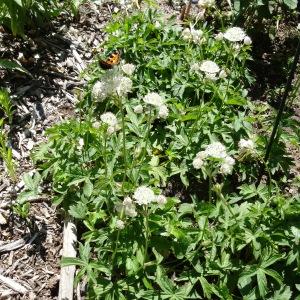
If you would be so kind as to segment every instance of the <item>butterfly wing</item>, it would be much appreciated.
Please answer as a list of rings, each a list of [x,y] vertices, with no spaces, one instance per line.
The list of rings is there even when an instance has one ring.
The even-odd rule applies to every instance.
[[[99,62],[100,66],[104,69],[112,69],[115,65],[119,64],[120,60],[120,52],[118,51],[113,51],[106,60],[100,60]]]

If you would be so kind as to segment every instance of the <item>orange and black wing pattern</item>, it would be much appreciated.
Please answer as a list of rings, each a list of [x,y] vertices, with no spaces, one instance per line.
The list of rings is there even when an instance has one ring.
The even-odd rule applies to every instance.
[[[100,66],[104,69],[111,69],[115,66],[119,64],[121,59],[121,52],[119,50],[115,50],[110,54],[106,60],[100,60],[99,62]]]

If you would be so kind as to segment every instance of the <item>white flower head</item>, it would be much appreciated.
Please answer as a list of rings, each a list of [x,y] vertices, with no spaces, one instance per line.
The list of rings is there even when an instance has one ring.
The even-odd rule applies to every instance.
[[[196,169],[200,169],[204,164],[204,162],[200,157],[196,157],[193,161],[192,163],[194,168]]]
[[[193,63],[190,68],[190,71],[193,72],[198,72],[200,69],[200,64],[198,63]]]
[[[215,4],[215,0],[200,0],[198,2],[198,6],[201,8],[205,8],[203,9],[211,7]]]
[[[157,196],[156,197],[156,202],[160,205],[165,205],[167,202],[167,198],[163,195],[162,194]]]
[[[101,125],[99,121],[95,121],[92,125],[94,128],[98,129],[100,126]]]
[[[238,144],[239,149],[242,150],[252,150],[250,151],[254,150],[255,146],[254,142],[250,139],[246,140],[245,139],[241,139]]]
[[[158,114],[159,118],[166,119],[168,117],[169,113],[168,107],[166,105],[162,105],[159,107],[159,111]]]
[[[105,100],[107,98],[108,94],[107,87],[106,83],[101,81],[97,81],[94,85],[92,89],[92,96],[93,100],[101,102]]]
[[[143,106],[139,104],[140,105],[136,105],[133,110],[135,110],[133,111],[137,114],[139,114],[143,113]]]
[[[107,112],[103,114],[100,117],[101,121],[106,124],[110,126],[114,126],[113,127],[117,126],[118,122],[117,118],[116,117],[113,113],[109,112]]]
[[[205,78],[209,79],[210,80],[215,81],[219,78],[216,76],[216,73],[205,73]]]
[[[84,146],[84,142],[83,138],[80,138],[78,142],[77,150],[78,148],[78,150],[82,150],[83,146]]]
[[[116,92],[118,96],[123,96],[127,94],[132,90],[132,86],[133,84],[131,79],[127,77],[122,76],[118,76],[114,78],[114,83]]]
[[[143,101],[146,103],[154,106],[159,107],[163,105],[163,99],[158,93],[152,92],[144,96]]]
[[[216,40],[219,41],[223,40],[224,36],[225,35],[221,32],[219,32],[215,37]]]
[[[192,27],[190,31],[191,37],[194,43],[198,43],[201,42],[203,35],[203,31],[199,29],[200,30],[196,30],[194,29]]]
[[[224,38],[231,42],[239,42],[243,41],[246,36],[245,32],[239,27],[231,27],[233,28],[229,28],[224,34]]]
[[[227,155],[225,146],[222,143],[218,142],[213,142],[207,146],[205,150],[205,154],[210,157],[217,158],[225,158]]]
[[[223,79],[227,77],[227,74],[225,70],[221,70],[219,74],[219,78]]]
[[[135,191],[133,197],[138,205],[147,205],[155,201],[156,197],[153,191],[149,188],[145,186],[139,186]]]
[[[245,36],[244,40],[243,41],[245,45],[251,45],[252,43],[252,41],[250,37],[249,36]]]
[[[232,172],[234,164],[235,164],[235,160],[231,157],[230,156],[226,156],[224,159],[223,163],[221,165],[220,169],[220,173],[224,174],[225,175],[230,174]]]
[[[117,229],[121,230],[125,228],[125,223],[121,220],[117,219],[119,220],[117,220],[115,225]]]
[[[297,28],[297,30],[300,30],[300,23],[298,23]]]
[[[184,40],[189,40],[193,37],[192,36],[191,32],[189,28],[185,28],[182,32],[182,36]]]
[[[221,70],[220,69],[218,65],[215,62],[208,60],[204,61],[203,61],[200,66],[200,70],[205,73],[211,73],[209,74],[217,73]]]
[[[120,213],[123,211],[126,216],[131,217],[135,217],[137,214],[135,205],[130,197],[125,197],[125,198],[121,204],[117,204],[116,207],[116,211]]]
[[[121,68],[122,70],[126,75],[131,76],[133,73],[135,69],[135,65],[128,63],[123,65],[122,66]]]

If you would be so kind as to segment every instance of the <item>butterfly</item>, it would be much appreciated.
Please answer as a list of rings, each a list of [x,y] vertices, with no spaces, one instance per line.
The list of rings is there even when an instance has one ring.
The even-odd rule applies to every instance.
[[[111,52],[106,60],[100,60],[99,62],[100,66],[104,69],[111,69],[115,66],[119,64],[121,59],[121,51],[119,50],[113,50],[115,51]]]

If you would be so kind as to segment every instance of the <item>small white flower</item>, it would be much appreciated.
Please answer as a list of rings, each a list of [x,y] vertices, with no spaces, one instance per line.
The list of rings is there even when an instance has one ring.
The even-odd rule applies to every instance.
[[[140,114],[143,113],[143,106],[141,105],[137,105],[133,108],[135,109],[133,109],[136,114]]]
[[[199,0],[198,2],[198,6],[201,8],[207,8],[211,7],[215,4],[215,0]]]
[[[192,28],[190,31],[193,42],[196,43],[200,42],[203,35],[203,31],[201,30],[196,30]]]
[[[223,40],[224,36],[222,32],[219,32],[215,37],[216,40],[219,41]]]
[[[125,64],[121,67],[123,72],[127,75],[130,76],[132,75],[135,69],[135,65],[128,63],[126,64]]]
[[[250,139],[246,140],[245,139],[241,139],[238,144],[239,149],[242,150],[254,150],[255,146],[254,142]]]
[[[161,26],[160,22],[156,20],[154,24],[155,28],[157,29],[161,28]]]
[[[184,40],[188,40],[192,38],[191,32],[189,28],[185,28],[182,32],[182,36]]]
[[[113,113],[109,112],[107,112],[103,114],[100,117],[101,121],[106,124],[113,127],[117,126],[118,122],[117,118],[116,117]]]
[[[231,173],[233,169],[234,168],[230,165],[224,163],[224,164],[221,165],[220,169],[220,173],[226,175]]]
[[[219,78],[218,77],[217,78],[216,73],[205,73],[205,77],[210,80],[215,81]]]
[[[94,128],[98,129],[100,126],[100,122],[99,121],[95,121],[92,125]]]
[[[154,202],[156,197],[155,196],[154,192],[149,188],[145,186],[140,186],[142,187],[138,187],[135,191],[133,197],[138,205],[146,205],[152,203],[150,202]]]
[[[227,74],[225,70],[221,70],[219,74],[219,78],[223,79],[227,77]]]
[[[165,205],[167,202],[167,200],[165,196],[163,195],[159,195],[157,196],[156,197],[156,202],[160,205]]]
[[[124,211],[124,214],[129,217],[135,217],[137,214],[135,205],[130,197],[125,197],[125,200],[124,198],[123,203],[119,204],[116,205],[116,211],[120,213],[123,211]]]
[[[190,68],[190,71],[193,72],[198,72],[200,69],[200,64],[198,63],[193,63]]]
[[[159,107],[163,105],[163,99],[158,93],[152,92],[144,96],[143,101],[146,103],[154,106]]]
[[[297,30],[300,30],[300,23],[298,23],[297,28]]]
[[[131,79],[130,78],[121,76],[117,76],[115,79],[115,88],[117,95],[122,96],[123,96],[127,94],[131,91],[132,87],[133,84]]]
[[[235,164],[235,160],[232,157],[228,156],[226,157],[225,157],[223,162],[220,168],[220,173],[221,173],[225,175],[230,174],[232,172],[234,164]]]
[[[81,137],[78,142],[77,150],[78,148],[78,150],[82,150],[82,149],[84,145],[84,141]]]
[[[94,85],[92,89],[92,97],[94,101],[98,101],[101,102],[105,100],[107,98],[108,94],[106,83],[101,81],[97,81]]]
[[[203,61],[200,66],[200,70],[206,73],[218,73],[220,70],[219,66],[214,62],[209,60],[205,60],[207,61]]]
[[[168,117],[169,113],[168,107],[165,105],[161,105],[159,108],[159,112],[158,114],[159,118],[166,119]]]
[[[197,157],[193,160],[193,161],[192,163],[194,168],[196,169],[200,169],[204,164],[204,162],[201,158]]]
[[[244,44],[247,45],[251,45],[252,43],[252,41],[250,37],[249,36],[245,36],[244,40]]]
[[[228,155],[226,153],[226,149],[225,147],[222,143],[218,142],[213,142],[206,147],[205,151],[206,155],[211,157],[218,158],[224,158]]]
[[[246,36],[245,32],[241,28],[237,27],[231,27],[233,28],[229,28],[224,34],[224,38],[231,42],[238,42],[243,41]]]
[[[125,228],[125,223],[121,220],[117,220],[116,223],[116,225],[115,225],[117,229],[121,230]]]

